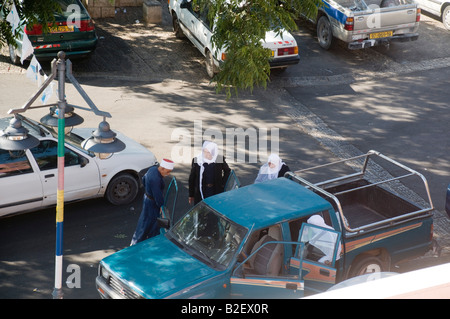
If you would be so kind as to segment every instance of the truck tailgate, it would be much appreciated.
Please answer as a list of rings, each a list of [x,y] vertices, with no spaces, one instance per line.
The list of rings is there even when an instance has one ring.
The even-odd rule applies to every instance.
[[[416,23],[417,15],[417,9],[415,5],[404,5],[395,7],[377,8],[371,11],[354,12],[354,31],[375,32],[389,30],[394,30],[398,28],[403,28],[409,24],[411,26]]]

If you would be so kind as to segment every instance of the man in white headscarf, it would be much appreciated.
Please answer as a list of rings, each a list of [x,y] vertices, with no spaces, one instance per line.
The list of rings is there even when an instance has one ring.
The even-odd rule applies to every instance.
[[[258,183],[284,176],[286,172],[290,171],[289,167],[285,164],[277,154],[272,153],[268,158],[268,161],[262,165],[254,182],[254,183]]]
[[[189,179],[189,203],[192,204],[192,203],[196,204],[205,198],[220,193],[224,191],[225,184],[229,176],[231,170],[226,162],[224,157],[219,155],[218,147],[216,143],[208,141],[205,141],[203,145],[201,153],[193,159]]]

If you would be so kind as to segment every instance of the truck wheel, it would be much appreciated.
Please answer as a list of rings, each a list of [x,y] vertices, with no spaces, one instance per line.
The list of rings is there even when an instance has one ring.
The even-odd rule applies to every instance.
[[[19,65],[20,59],[20,58],[17,53],[17,51],[13,45],[9,44],[9,50],[10,58],[11,62],[15,65]]]
[[[125,205],[131,203],[136,197],[138,193],[139,189],[138,182],[135,177],[130,174],[126,173],[116,175],[109,183],[105,195],[106,199],[113,205]]]
[[[370,256],[370,257],[361,258],[355,261],[352,265],[350,272],[349,278],[350,278],[366,274],[386,271],[384,264],[379,258],[374,256]]]
[[[450,30],[450,5],[447,5],[447,6],[444,10],[442,14],[442,22],[444,26],[447,30]]]
[[[179,21],[176,14],[174,13],[173,12],[172,20],[173,30],[177,38],[184,38],[184,34],[180,26]]]
[[[210,78],[213,78],[214,76],[217,72],[217,68],[215,64],[214,63],[214,59],[212,53],[208,50],[206,53],[206,69],[207,73]]]
[[[317,26],[317,35],[319,44],[323,49],[328,50],[331,46],[333,42],[333,36],[332,31],[331,24],[327,17],[325,16],[321,16],[318,21]]]

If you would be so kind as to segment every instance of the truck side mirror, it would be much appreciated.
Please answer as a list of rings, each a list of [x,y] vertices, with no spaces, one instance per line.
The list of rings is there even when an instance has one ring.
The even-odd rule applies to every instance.
[[[170,220],[166,218],[157,218],[157,222],[160,227],[162,228],[169,229],[170,227]]]

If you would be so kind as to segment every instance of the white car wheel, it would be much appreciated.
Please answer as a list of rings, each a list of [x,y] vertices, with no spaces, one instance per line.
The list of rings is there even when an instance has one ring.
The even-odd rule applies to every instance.
[[[447,30],[450,30],[450,5],[448,5],[444,10],[442,16],[442,22]]]
[[[213,78],[214,76],[217,72],[217,67],[215,66],[213,56],[211,52],[209,51],[207,51],[206,56],[206,69],[207,73],[210,78]]]
[[[126,173],[116,175],[109,183],[105,195],[106,199],[113,205],[125,205],[131,203],[136,197],[138,193],[139,189],[138,182],[135,177],[131,175]]]

